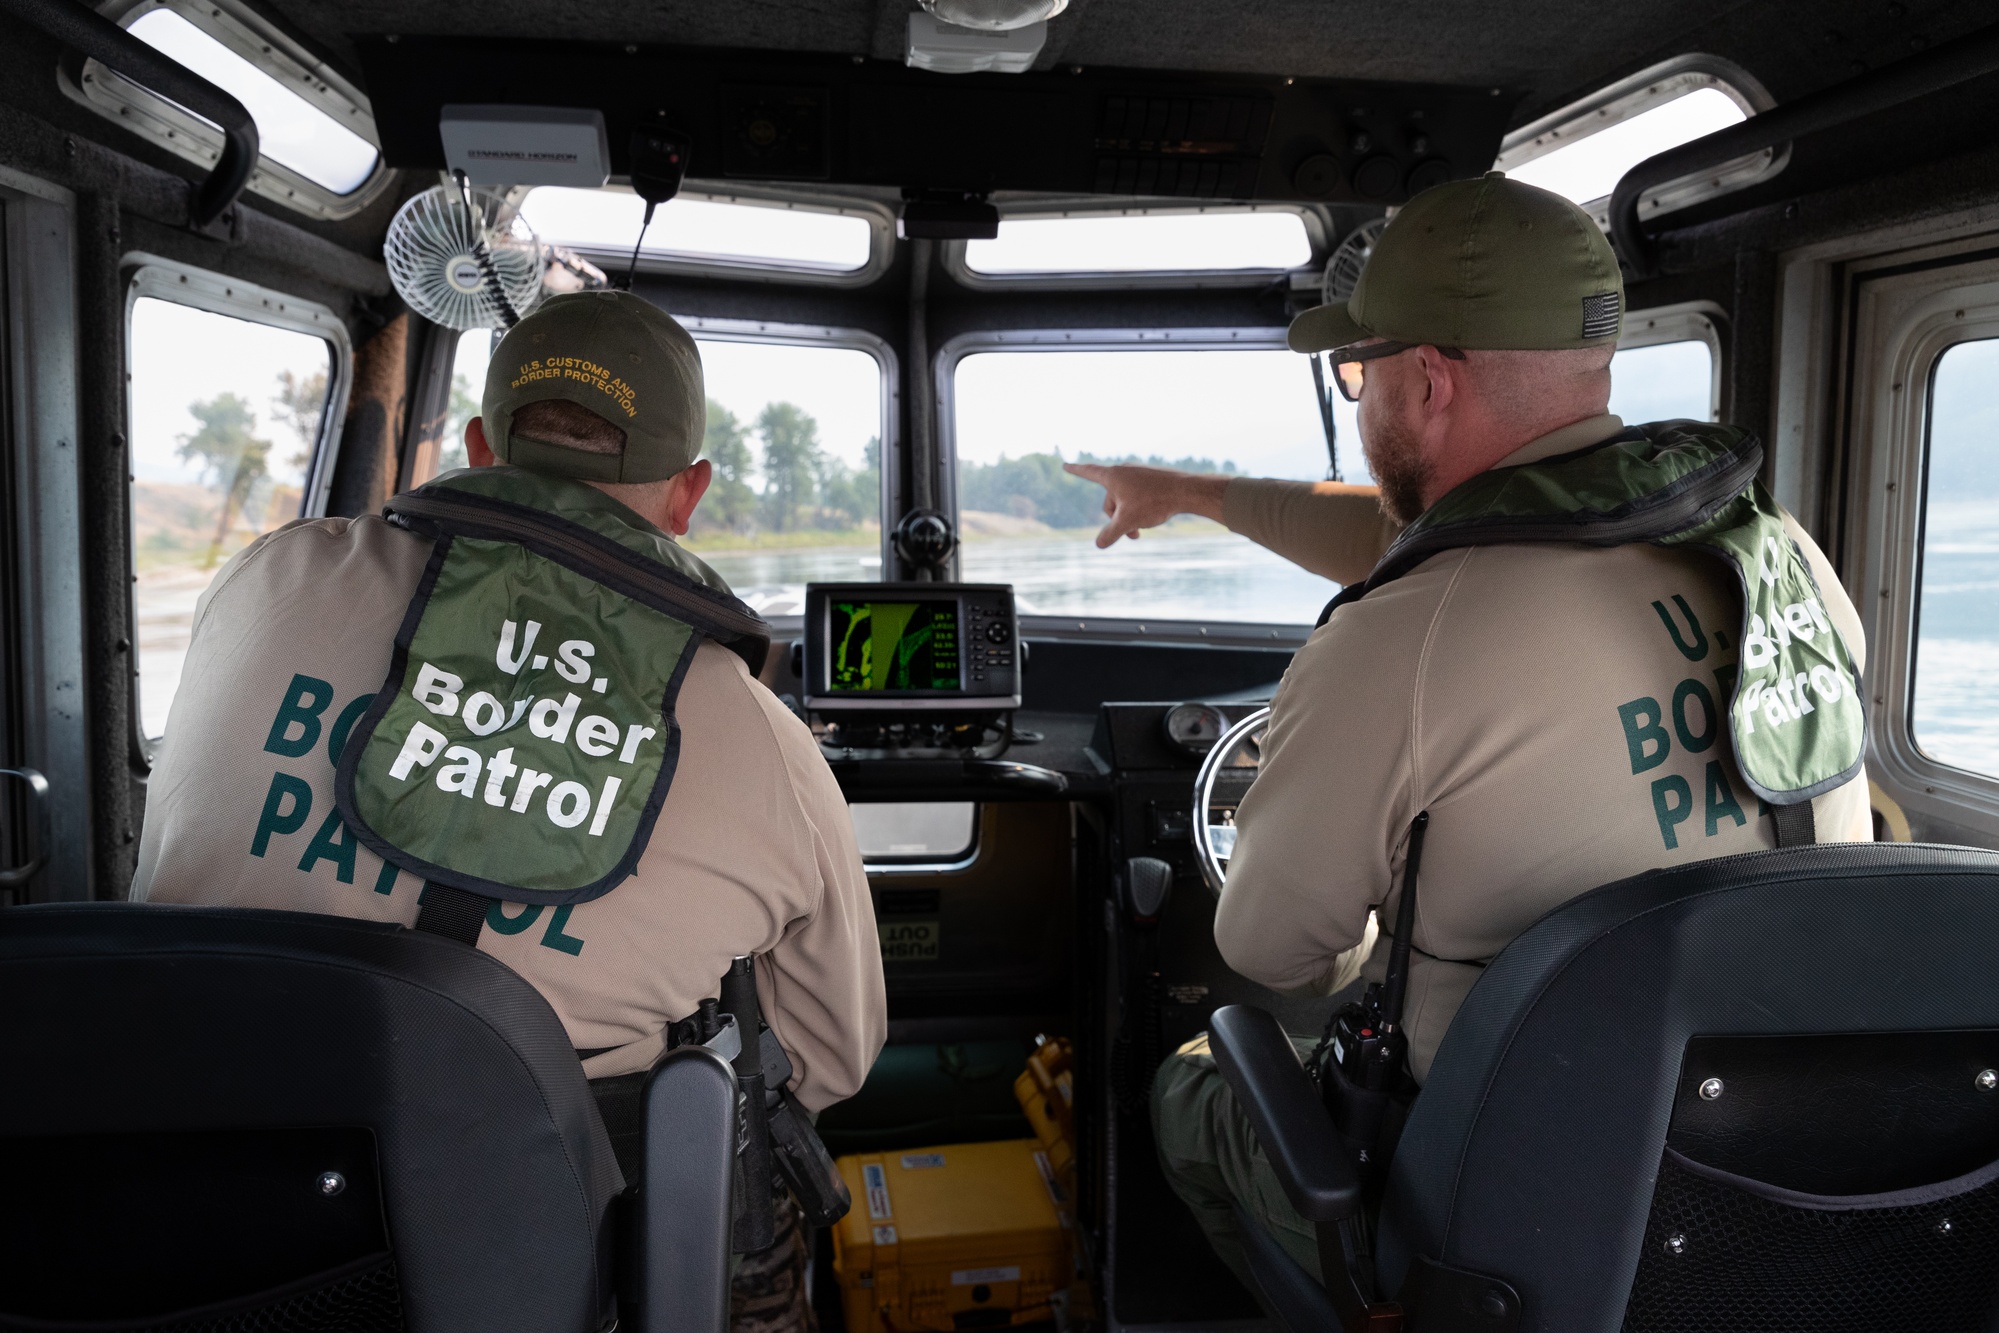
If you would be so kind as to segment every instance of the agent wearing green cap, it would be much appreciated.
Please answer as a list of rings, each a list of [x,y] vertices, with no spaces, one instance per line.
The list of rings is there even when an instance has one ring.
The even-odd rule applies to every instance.
[[[1217,946],[1236,971],[1282,992],[1329,994],[1386,968],[1375,925],[1396,920],[1412,822],[1428,812],[1404,1029],[1413,1078],[1424,1079],[1453,1016],[1486,962],[1545,911],[1586,890],[1648,869],[1804,841],[1871,838],[1858,685],[1863,645],[1859,621],[1824,555],[1756,483],[1762,448],[1747,432],[1693,421],[1629,427],[1606,411],[1623,295],[1617,261],[1599,228],[1565,199],[1493,174],[1421,194],[1388,225],[1349,303],[1306,311],[1289,331],[1295,351],[1330,352],[1358,417],[1374,487],[1197,478],[1150,468],[1073,469],[1107,485],[1105,545],[1178,512],[1204,513],[1346,587],[1291,665],[1274,700],[1258,778],[1237,813],[1238,841],[1215,920]],[[1227,1263],[1244,1272],[1233,1208],[1258,1216],[1303,1265],[1319,1269],[1313,1230],[1290,1209],[1200,1038],[1165,1061],[1153,1086],[1153,1119],[1163,1166]]]
[[[465,431],[471,466],[392,500],[384,517],[300,520],[257,540],[222,569],[196,611],[191,647],[152,777],[134,899],[292,909],[443,928],[508,964],[548,998],[595,1080],[645,1071],[662,1051],[666,1025],[693,1012],[738,955],[757,955],[764,1014],[792,1061],[794,1098],[813,1111],[856,1092],[886,1036],[883,978],[870,898],[845,801],[810,732],[757,679],[769,630],[702,561],[676,544],[709,483],[702,364],[694,341],[672,318],[627,292],[557,295],[507,333],[491,359],[481,415]]]

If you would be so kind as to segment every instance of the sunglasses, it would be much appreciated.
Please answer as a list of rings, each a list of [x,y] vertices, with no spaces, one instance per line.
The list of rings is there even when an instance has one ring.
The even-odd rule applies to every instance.
[[[1386,340],[1379,344],[1335,349],[1331,354],[1335,384],[1342,397],[1350,403],[1358,403],[1364,386],[1366,362],[1397,355],[1422,344]],[[1455,348],[1439,346],[1437,350],[1448,359],[1465,361],[1465,353]]]

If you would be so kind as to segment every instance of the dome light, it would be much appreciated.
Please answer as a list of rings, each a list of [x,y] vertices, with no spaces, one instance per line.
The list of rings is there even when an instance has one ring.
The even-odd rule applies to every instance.
[[[995,32],[1016,30],[1057,16],[1066,9],[1069,0],[919,0],[922,9],[942,22],[982,31]]]

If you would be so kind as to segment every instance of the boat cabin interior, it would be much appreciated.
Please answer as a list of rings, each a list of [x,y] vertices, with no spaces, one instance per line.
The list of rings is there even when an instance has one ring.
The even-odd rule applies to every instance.
[[[1340,1003],[1276,993],[1233,972],[1214,943],[1235,807],[1257,772],[1261,719],[1337,588],[1208,518],[1183,517],[1100,550],[1103,491],[1064,463],[1138,463],[1231,477],[1369,482],[1355,407],[1285,329],[1305,308],[1347,300],[1384,224],[1424,189],[1500,170],[1566,197],[1597,220],[1624,270],[1611,410],[1628,422],[1704,420],[1753,433],[1764,487],[1816,539],[1860,613],[1870,810],[1885,861],[1845,862],[1818,848],[1823,911],[1896,920],[1900,1007],[1767,998],[1774,1029],[1688,1016],[1669,1042],[1665,1087],[1701,1049],[1729,1083],[1848,1108],[1872,1096],[1763,1032],[1888,1051],[1870,1034],[1961,1029],[1953,1094],[1999,1084],[1984,855],[1887,847],[1999,848],[1999,24],[1971,0],[1529,0],[1388,7],[1300,0],[0,0],[0,1196],[70,1185],[40,1211],[0,1203],[0,1328],[720,1328],[671,1298],[729,1261],[737,1106],[660,1078],[646,1130],[721,1165],[678,1177],[665,1157],[581,1241],[546,1192],[562,1172],[499,1170],[446,1216],[409,1203],[396,1174],[418,1169],[306,1048],[347,1050],[338,1007],[390,1004],[380,993],[315,991],[272,960],[347,947],[302,935],[259,945],[267,972],[207,976],[249,947],[59,906],[120,903],[131,880],[199,602],[220,568],[261,535],[300,518],[362,515],[465,465],[490,360],[506,327],[564,292],[614,287],[668,311],[694,337],[704,368],[712,485],[682,542],[765,621],[760,680],[811,728],[850,805],[886,974],[888,1040],[864,1086],[805,1129],[837,1165],[845,1217],[811,1230],[806,1283],[819,1328],[1986,1328],[1999,1271],[1999,1204],[1919,1217],[1984,1247],[1846,1287],[1831,1263],[1720,1316],[1668,1274],[1659,1143],[1695,1132],[1705,1096],[1557,1116],[1496,1062],[1460,1098],[1463,1179],[1381,1252],[1430,1286],[1356,1277],[1344,1291],[1264,1256],[1252,1282],[1223,1264],[1161,1170],[1146,1100],[1154,1071],[1211,1028],[1280,1182],[1323,1237],[1357,1207],[1293,1121],[1269,1035],[1324,1030]],[[301,1155],[274,1139],[257,1150],[355,1204],[360,1238],[291,1256],[278,1240],[256,1279],[274,1290],[338,1268],[346,1322],[252,1323],[198,1272],[216,1245],[257,1248],[268,1228],[253,1188],[225,1221],[163,1203],[220,1171],[160,1165],[176,1151],[131,1135],[97,1148],[35,1031],[67,1044],[158,1001],[148,1044],[227,1030],[242,1068],[214,1088],[282,1124],[349,1125]],[[1801,926],[1776,906],[1675,931],[1542,939],[1539,962],[1510,951],[1458,1027],[1589,1062],[1603,1022],[1652,1031],[1620,976],[1686,995],[1696,959],[1746,984],[1794,968],[1800,977],[1880,973],[1875,954]],[[487,1096],[508,1068],[467,1028],[470,980],[429,957],[403,1078]],[[1895,1122],[1933,1152],[1908,1175],[1790,1187],[1818,1195],[1878,1195],[1982,1168],[1999,1155],[1999,1103]],[[494,1279],[520,1323],[424,1285],[510,1217],[531,1252]],[[1846,1324],[1825,1311],[1934,1290],[1966,1264],[1984,1295],[1949,1320]],[[1053,1240],[979,1231],[1014,1205],[983,1151],[1027,1143]],[[620,1297],[585,1317],[528,1314],[616,1229]],[[143,1105],[177,1066],[121,1055],[125,1079],[75,1072],[95,1105]],[[1641,922],[1692,912],[1721,878],[1616,899]],[[561,1118],[597,1114],[545,1051],[525,1056]],[[1572,1272],[1468,1238],[1560,1232]],[[403,1304],[339,1266],[386,1245],[397,1253]],[[1649,1148],[1592,1215],[1627,1110]],[[148,1130],[227,1137],[245,1129],[223,1106]],[[181,949],[143,1004],[131,959]],[[948,1159],[968,1164],[934,1199],[903,1182]],[[1814,1152],[1878,1157],[1835,1125]],[[911,1209],[956,1219],[921,1251]],[[259,832],[310,857],[305,820]]]

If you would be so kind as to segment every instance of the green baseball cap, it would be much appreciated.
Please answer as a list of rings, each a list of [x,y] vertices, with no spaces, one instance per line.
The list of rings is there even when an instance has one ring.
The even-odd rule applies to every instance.
[[[1325,352],[1369,338],[1464,349],[1573,349],[1615,343],[1621,328],[1624,284],[1610,241],[1589,215],[1565,198],[1492,172],[1479,179],[1444,183],[1415,196],[1383,230],[1347,303],[1322,305],[1299,314],[1289,326],[1288,345],[1297,352]]]
[[[594,290],[555,295],[510,329],[491,355],[481,410],[488,443],[498,458],[526,469],[590,481],[634,483],[666,479],[693,464],[703,445],[706,421],[705,385],[699,350],[686,330],[658,307],[628,291]],[[514,431],[513,415],[526,404],[553,399],[568,401],[590,410],[626,432],[623,452],[600,455]]]

